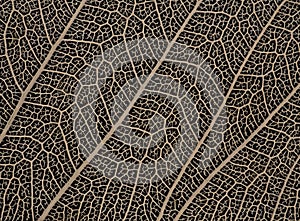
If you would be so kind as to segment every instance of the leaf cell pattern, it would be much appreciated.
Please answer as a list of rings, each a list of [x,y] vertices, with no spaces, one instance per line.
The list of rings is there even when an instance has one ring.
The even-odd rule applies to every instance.
[[[296,0],[217,0],[148,0],[100,0],[58,0],[54,1],[44,0],[3,0],[0,6],[0,221],[27,220],[142,220],[196,220],[300,220],[300,24],[300,3]],[[183,143],[185,148],[178,152],[174,150]],[[144,169],[143,165],[153,165],[152,170]],[[118,163],[113,164],[111,159],[124,163],[125,167]],[[111,75],[102,77],[104,71],[110,71]],[[103,157],[104,149],[108,154]]]

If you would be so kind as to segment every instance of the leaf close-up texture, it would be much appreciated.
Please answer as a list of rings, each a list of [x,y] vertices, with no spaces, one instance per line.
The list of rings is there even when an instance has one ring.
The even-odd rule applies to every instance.
[[[300,220],[300,2],[296,0],[84,0],[3,0],[0,4],[0,221],[84,221],[117,221],[121,220],[144,221],[263,220]]]

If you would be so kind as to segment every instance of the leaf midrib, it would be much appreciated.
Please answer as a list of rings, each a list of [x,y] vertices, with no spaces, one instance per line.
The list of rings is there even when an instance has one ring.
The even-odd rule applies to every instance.
[[[260,34],[252,46],[248,53],[234,78],[233,82],[232,82],[228,91],[221,105],[213,119],[209,127],[204,134],[202,138],[198,143],[197,147],[196,147],[191,155],[182,168],[179,174],[174,182],[171,187],[165,199],[159,215],[157,221],[159,221],[162,219],[164,211],[170,198],[171,198],[172,194],[184,173],[190,163],[196,154],[199,150],[201,146],[204,142],[211,131],[213,127],[219,116],[225,107],[227,101],[235,85],[245,66],[253,52],[258,43],[273,20],[280,9],[284,4],[287,0],[284,0],[276,9],[266,25],[263,28]],[[216,169],[212,172],[214,173],[217,169]],[[205,183],[206,179],[204,182]]]
[[[273,117],[291,98],[300,88],[300,84],[298,84],[282,102],[277,106],[257,129],[236,149],[211,173],[209,175],[199,187],[193,193],[186,202],[175,217],[174,221],[178,221],[183,213],[187,209],[190,204],[200,192],[221,169],[241,150],[246,146],[248,142],[250,142],[253,137],[258,134],[259,131],[262,130]],[[242,65],[239,71],[232,84],[222,105],[224,104],[224,109],[227,100],[234,86],[237,79],[245,65],[255,48],[257,44],[267,29],[271,24],[271,23],[280,9],[288,0],[284,0],[277,8],[274,12],[272,17],[271,17],[252,47]],[[181,176],[179,175],[174,183],[171,188],[172,190],[167,195],[170,197],[177,184],[180,180]],[[169,200],[168,199],[164,201],[164,205],[165,204],[160,213],[158,220],[162,218],[164,210]],[[207,136],[204,136],[204,139],[200,140],[199,144],[194,152],[200,147]],[[216,117],[217,118],[220,113],[222,106],[221,106]],[[194,159],[192,155],[189,159],[190,160]],[[185,168],[183,168],[181,172],[184,172]],[[188,166],[188,162],[187,162],[185,166]],[[206,131],[207,133],[210,131]],[[211,128],[207,129],[210,130]]]
[[[44,220],[54,205],[71,185],[74,180],[79,176],[81,172],[89,163],[98,152],[99,150],[111,136],[113,133],[126,117],[129,111],[144,89],[154,74],[166,57],[169,51],[195,12],[202,0],[199,0],[196,4],[193,10],[189,14],[185,21],[167,48],[163,55],[144,83],[142,84],[140,89],[118,121],[88,158],[83,163],[75,172],[70,179],[46,208],[39,220]],[[17,105],[0,136],[0,143],[2,142],[19,111],[29,93],[51,58],[59,45],[63,40],[70,27],[85,4],[87,0],[83,0],[73,15],[62,33],[50,50],[47,56],[21,96]],[[267,123],[293,95],[298,90],[300,85],[298,85],[284,100],[254,132],[224,161],[215,169],[198,189],[193,193],[192,198],[189,199],[179,212],[175,220],[179,220],[180,216],[192,201],[195,197],[221,168],[245,146],[247,141],[251,138],[260,130],[264,127]],[[245,59],[234,80],[220,108],[211,125],[206,132],[203,137],[199,142],[196,148],[182,169],[183,174],[187,166],[194,157],[195,153],[197,152],[212,128],[214,123],[224,107],[229,96],[241,72],[253,51],[266,29],[274,18],[276,13],[278,12],[280,8],[287,0],[285,0],[280,5],[264,28]],[[162,208],[158,221],[162,218],[163,212],[172,193],[181,178],[179,175],[170,190]]]
[[[51,201],[41,216],[38,220],[43,221],[47,216],[50,211],[55,204],[61,197],[65,192],[71,185],[74,180],[79,176],[81,172],[89,163],[99,151],[100,149],[112,135],[114,132],[121,124],[128,114],[130,110],[138,99],[144,90],[151,79],[167,56],[170,50],[185,27],[189,21],[196,11],[202,0],[198,0],[193,9],[189,14],[179,30],[178,31],[172,40],[171,40],[164,53],[155,66],[145,81],[141,86],[139,90],[136,94],[133,99],[128,106],[117,122],[115,124],[101,141],[95,149],[87,158],[82,164],[74,173],[67,183],[63,186],[55,197],[55,198],[51,200]]]
[[[34,85],[41,74],[45,69],[46,66],[53,55],[57,48],[64,38],[66,34],[82,8],[85,4],[87,0],[82,0],[82,1],[77,9],[64,29],[62,33],[57,40],[53,45],[50,50],[47,56],[41,65],[36,74],[35,74],[25,90],[23,92],[14,110],[14,111],[10,117],[0,136],[0,143],[2,142],[13,122],[18,113],[26,98],[28,94],[31,90],[33,86]]]
[[[187,209],[190,204],[200,192],[210,181],[226,164],[230,162],[230,160],[250,142],[268,123],[273,117],[291,98],[300,88],[300,84],[298,84],[298,86],[294,88],[290,94],[278,105],[276,109],[274,109],[261,125],[253,132],[251,134],[241,145],[237,148],[212,172],[197,189],[186,202],[182,208],[180,210],[174,220],[174,221],[178,221],[181,216],[186,209]]]

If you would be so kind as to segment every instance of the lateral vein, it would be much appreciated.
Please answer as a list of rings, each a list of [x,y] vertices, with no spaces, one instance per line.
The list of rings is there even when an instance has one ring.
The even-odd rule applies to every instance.
[[[259,131],[263,129],[272,118],[289,100],[300,88],[300,84],[298,84],[298,86],[294,88],[292,92],[282,101],[280,105],[278,105],[276,109],[274,109],[271,113],[261,125],[253,132],[251,134],[244,142],[227,157],[204,181],[186,202],[184,206],[182,207],[177,215],[174,220],[174,221],[178,221],[180,217],[190,204],[200,192],[221,169],[241,150],[249,143],[254,136],[258,134]]]
[[[196,11],[202,0],[198,0],[193,9],[188,16],[172,40],[171,40],[162,56],[157,63],[145,81],[140,87],[138,91],[124,112],[119,119],[106,135],[101,141],[95,149],[86,159],[78,169],[74,173],[68,181],[60,190],[52,200],[43,213],[39,219],[39,221],[43,221],[46,217],[52,208],[55,204],[61,197],[71,185],[74,180],[78,177],[83,170],[90,162],[96,155],[99,151],[111,137],[116,129],[118,128],[125,119],[129,112],[132,108],[150,81],[153,76],[166,58],[170,50],[191,18]]]
[[[19,101],[14,110],[0,136],[0,143],[2,142],[8,131],[18,113],[26,98],[28,94],[37,80],[40,76],[49,61],[54,53],[59,44],[61,43],[72,24],[75,19],[87,0],[83,0],[73,15],[58,39],[52,47],[49,52],[47,56],[34,76],[22,94]]]
[[[171,196],[176,187],[188,166],[200,148],[211,131],[213,127],[219,116],[225,107],[227,101],[242,71],[253,52],[256,46],[273,20],[280,9],[286,1],[286,0],[280,4],[271,17],[268,22],[262,30],[260,34],[249,51],[247,55],[237,73],[228,91],[226,96],[223,101],[218,111],[214,117],[209,127],[204,134],[202,138],[198,143],[197,147],[194,150],[191,155],[182,168],[180,172],[169,191],[165,199],[163,204],[159,215],[157,221],[159,221],[162,219],[164,211]]]

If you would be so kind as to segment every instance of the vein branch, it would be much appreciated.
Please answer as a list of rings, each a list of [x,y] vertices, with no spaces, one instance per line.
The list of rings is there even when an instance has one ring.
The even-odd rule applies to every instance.
[[[237,81],[250,57],[257,45],[260,40],[269,26],[271,25],[271,23],[280,9],[286,1],[283,1],[279,6],[272,16],[269,20],[265,27],[262,30],[260,34],[249,51],[240,68],[235,76],[235,77],[228,91],[226,96],[223,101],[218,111],[214,117],[209,127],[206,131],[202,138],[198,143],[197,147],[194,150],[191,155],[182,168],[180,172],[172,186],[169,191],[168,194],[165,199],[163,204],[159,215],[157,221],[161,220],[163,216],[164,211],[166,208],[168,202],[172,195],[172,194],[188,166],[191,162],[194,157],[199,150],[201,146],[204,142],[211,131],[213,127],[219,116],[225,107],[228,99]],[[206,184],[205,180],[203,184],[205,184],[206,186]],[[208,180],[209,178],[212,174],[207,178]]]
[[[34,76],[22,94],[19,101],[14,110],[0,136],[0,143],[2,142],[14,120],[18,113],[26,98],[28,94],[39,77],[44,70],[45,67],[53,55],[58,46],[64,38],[70,27],[87,0],[83,0],[76,11],[73,15],[60,36],[50,50],[47,56]]]
[[[295,168],[298,163],[299,159],[300,161],[300,156],[298,156],[298,157],[294,164],[290,170],[285,180],[284,184],[278,197],[278,198],[275,208],[274,208],[271,220],[274,220],[276,213],[280,203],[280,201],[286,187],[288,181]]]
[[[211,180],[226,164],[230,162],[230,160],[252,140],[255,135],[257,135],[260,130],[262,130],[273,117],[291,98],[300,88],[300,84],[298,84],[298,86],[294,88],[292,92],[286,97],[280,105],[278,105],[276,109],[271,112],[271,113],[259,127],[253,132],[251,134],[240,146],[236,149],[218,166],[204,181],[191,196],[186,202],[184,206],[182,207],[174,220],[174,221],[178,221],[181,216],[186,209],[187,209],[190,204],[201,191]]]
[[[188,16],[172,40],[168,45],[165,51],[145,81],[140,87],[138,91],[124,112],[119,119],[106,135],[101,141],[95,149],[87,158],[82,164],[74,173],[67,183],[63,186],[57,194],[49,204],[39,219],[39,221],[43,221],[46,217],[52,208],[59,200],[66,191],[71,185],[74,180],[78,177],[83,170],[97,154],[99,151],[111,137],[115,131],[122,123],[131,110],[135,103],[143,92],[153,76],[166,58],[170,50],[191,18],[196,11],[202,0],[199,0],[195,5],[193,9]]]

